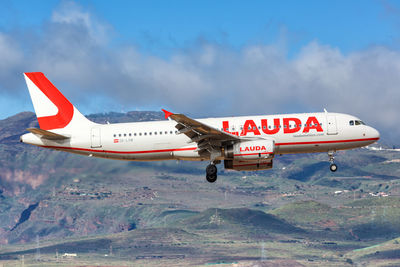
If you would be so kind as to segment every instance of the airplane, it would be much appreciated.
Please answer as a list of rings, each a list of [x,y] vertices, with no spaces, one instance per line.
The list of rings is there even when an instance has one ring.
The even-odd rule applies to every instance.
[[[335,151],[358,148],[369,145],[379,140],[380,136],[379,132],[356,117],[351,115],[327,112],[271,115],[194,119],[162,109],[165,115],[166,121],[102,124],[94,123],[81,114],[75,106],[40,72],[31,72],[24,75],[40,128],[27,128],[28,132],[20,137],[21,142],[41,147],[89,156],[119,160],[142,161],[175,160],[209,161],[206,170],[206,180],[211,183],[217,180],[217,165],[223,161],[225,169],[241,171],[251,171],[272,169],[275,155],[302,153],[324,152],[328,154],[331,172],[336,172],[338,167],[334,162]]]

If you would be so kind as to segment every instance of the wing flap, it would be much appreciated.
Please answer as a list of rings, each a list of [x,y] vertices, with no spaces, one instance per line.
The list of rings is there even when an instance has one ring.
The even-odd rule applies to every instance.
[[[70,137],[55,133],[45,130],[37,128],[29,128],[26,130],[36,135],[40,136],[40,138],[42,138],[50,140],[62,140],[69,139]]]
[[[199,154],[203,156],[208,155],[212,161],[221,155],[222,148],[225,143],[239,141],[240,137],[220,130],[211,126],[194,119],[192,119],[182,114],[176,114],[165,110],[161,110],[165,113],[165,118],[173,120],[177,123],[175,127],[178,129],[179,134],[184,134],[190,138],[191,142],[196,142],[198,147],[196,150]]]
[[[188,137],[193,138],[199,135],[207,135],[212,136],[213,139],[217,139],[226,141],[233,140],[238,140],[239,138],[238,136],[222,131],[203,123],[196,120],[190,118],[182,114],[170,114],[168,117],[172,119],[178,123],[177,128],[179,130],[183,133],[187,135]]]

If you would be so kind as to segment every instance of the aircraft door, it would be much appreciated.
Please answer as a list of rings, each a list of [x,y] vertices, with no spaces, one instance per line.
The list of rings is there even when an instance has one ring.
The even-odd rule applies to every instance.
[[[97,148],[102,147],[101,142],[101,131],[99,127],[95,127],[91,129],[91,147],[93,148]]]
[[[327,134],[330,135],[334,135],[338,134],[336,119],[336,116],[334,115],[327,115]]]

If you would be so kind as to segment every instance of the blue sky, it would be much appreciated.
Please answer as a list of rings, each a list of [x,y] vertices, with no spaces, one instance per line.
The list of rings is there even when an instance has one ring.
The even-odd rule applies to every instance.
[[[399,30],[399,22],[397,18],[396,9],[400,9],[400,3],[395,1],[340,1],[187,1],[169,0],[171,1],[114,1],[111,5],[109,1],[76,1],[82,8],[108,24],[113,30],[112,43],[121,43],[126,42],[139,46],[143,51],[163,56],[167,56],[171,49],[180,49],[199,38],[203,38],[228,44],[238,48],[246,44],[275,42],[278,38],[287,38],[290,54],[296,53],[301,46],[312,40],[317,40],[322,43],[337,47],[344,53],[366,48],[376,44],[395,45]],[[51,17],[52,12],[64,1],[6,1],[0,2],[0,26],[3,31],[9,31],[18,28],[38,28]]]
[[[400,64],[400,2],[391,1],[150,1],[11,1],[0,1],[0,119],[24,110],[33,110],[21,73],[25,71],[43,71],[84,114],[98,112],[140,110],[167,108],[197,117],[210,116],[320,111],[324,108],[335,111],[354,114],[379,127],[396,130],[391,135],[400,134],[400,127],[393,122],[399,112],[395,99],[400,99],[398,91]]]

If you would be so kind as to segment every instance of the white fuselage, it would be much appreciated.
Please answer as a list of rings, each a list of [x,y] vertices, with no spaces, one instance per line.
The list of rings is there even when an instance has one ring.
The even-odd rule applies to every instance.
[[[362,147],[376,142],[379,138],[379,132],[372,127],[359,123],[359,119],[351,115],[336,113],[304,113],[294,114],[233,117],[198,119],[198,121],[217,129],[225,131],[241,137],[274,139],[275,143],[275,154],[325,152]],[[31,133],[27,133],[20,138],[22,142],[48,148],[97,157],[125,160],[143,161],[181,159],[188,160],[209,160],[200,156],[197,151],[197,144],[184,134],[177,131],[175,121],[151,121],[145,122],[106,124],[92,124],[84,126],[78,130],[56,129],[51,132],[71,136],[66,140],[51,140],[43,139]],[[224,160],[223,152],[218,159]]]

